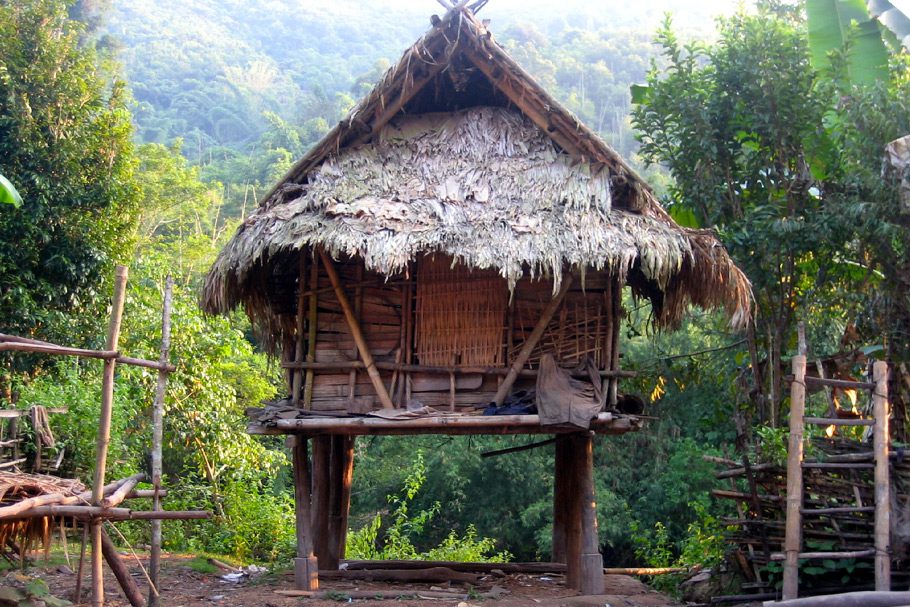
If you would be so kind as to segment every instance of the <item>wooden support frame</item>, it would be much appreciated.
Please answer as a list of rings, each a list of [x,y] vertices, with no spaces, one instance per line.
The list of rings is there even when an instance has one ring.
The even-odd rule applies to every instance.
[[[537,323],[513,361],[505,378],[499,387],[494,398],[494,403],[498,406],[502,405],[519,375],[522,368],[538,343],[554,315],[561,306],[573,282],[572,274],[566,274],[563,278],[559,291],[551,300],[543,311]]]
[[[571,497],[575,493],[572,477],[568,474],[571,464],[572,453],[568,435],[556,436],[554,448],[554,463],[553,476],[554,480],[553,499],[553,521],[551,561],[557,563],[566,563],[567,535],[567,522]]]
[[[324,251],[320,250],[319,254],[351,332],[374,388],[383,407],[390,409],[395,408],[392,402],[385,385],[376,367],[359,322],[345,293],[332,260]]]
[[[321,567],[326,568],[329,551],[329,540],[328,536],[331,452],[332,436],[327,434],[312,437],[312,455],[311,498],[312,507],[311,516],[311,526],[313,542],[313,551],[318,560]]]

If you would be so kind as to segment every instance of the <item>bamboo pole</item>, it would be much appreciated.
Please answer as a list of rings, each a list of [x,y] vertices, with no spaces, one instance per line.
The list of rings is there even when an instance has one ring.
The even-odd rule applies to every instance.
[[[502,405],[519,375],[521,369],[528,359],[541,338],[554,314],[560,307],[573,282],[571,273],[564,276],[559,292],[552,298],[542,313],[540,318],[510,367],[508,374],[500,385],[494,398],[494,403],[498,406]]]
[[[108,496],[104,497],[101,504],[103,508],[111,508],[120,504],[135,487],[141,481],[145,480],[145,473],[139,473],[128,478],[114,491]]]
[[[151,480],[153,486],[152,511],[161,511],[162,479],[163,421],[164,409],[164,401],[167,387],[168,373],[161,367],[158,375],[152,413],[152,435]],[[148,604],[152,607],[157,607],[159,603],[159,595],[158,591],[162,536],[161,520],[152,520],[151,525],[151,543],[149,565],[150,590]],[[174,280],[170,275],[166,277],[162,311],[162,335],[159,362],[162,366],[168,364],[171,332],[171,312]]]
[[[129,571],[128,567],[124,564],[113,543],[107,533],[102,528],[102,550],[104,558],[121,587],[127,599],[130,603],[132,607],[146,607],[146,601]]]
[[[114,390],[115,364],[114,359],[105,359],[102,386],[102,399],[96,449],[96,461],[93,486],[92,503],[99,507],[103,498],[103,490],[107,459],[107,451],[109,447]],[[109,323],[106,347],[108,351],[116,351],[119,338],[128,273],[126,266],[118,266],[115,275],[113,304]],[[102,529],[100,520],[93,520],[91,524],[92,546],[92,607],[103,607],[104,599],[102,552]]]
[[[385,385],[376,367],[372,356],[354,312],[341,284],[339,277],[332,261],[324,251],[320,250],[320,257],[328,275],[351,332],[353,338],[359,350],[369,376],[383,408],[393,409],[394,407]]]
[[[295,362],[302,362],[304,357],[305,302],[306,303],[305,291],[306,281],[306,257],[302,248],[300,252],[298,279],[298,292],[296,318]],[[299,408],[301,397],[301,390],[303,382],[303,370],[299,368],[294,368],[292,377],[291,394],[292,403],[295,408]]]
[[[318,306],[318,296],[314,293],[308,296],[308,308],[307,331],[308,332],[306,362],[309,363],[315,363],[315,358],[317,334]],[[311,409],[315,377],[313,369],[308,368],[305,380],[303,402],[303,409],[307,410]],[[315,291],[318,287],[319,271],[319,264],[317,259],[313,259],[311,264],[310,275],[310,283],[311,289]]]
[[[378,369],[383,370],[438,374],[446,375],[450,373],[462,374],[501,375],[508,375],[512,368],[506,367],[467,366],[462,365],[448,366],[436,366],[384,361],[374,361],[374,366]],[[326,361],[324,362],[286,362],[281,364],[282,368],[298,368],[316,370],[331,370],[342,371],[352,369],[365,369],[364,361]],[[625,378],[633,378],[638,376],[638,372],[625,370],[598,370],[599,376],[606,378],[614,377]],[[538,376],[538,371],[533,369],[522,369],[519,373],[519,377],[534,377]],[[589,378],[588,371],[572,374],[579,378]]]
[[[875,486],[875,525],[874,529],[875,545],[875,586],[877,591],[889,591],[891,583],[891,560],[890,529],[891,509],[889,467],[889,417],[888,394],[888,364],[883,361],[876,361],[873,366],[873,377],[876,387],[873,393],[873,402],[875,426],[873,432],[873,447],[875,454],[874,482]]]
[[[806,356],[800,353],[791,360],[794,379],[791,385],[791,404],[790,408],[786,506],[785,553],[786,558],[784,566],[782,596],[784,601],[798,598],[799,554],[802,542],[801,513],[803,498],[803,480],[802,473],[805,390]]]

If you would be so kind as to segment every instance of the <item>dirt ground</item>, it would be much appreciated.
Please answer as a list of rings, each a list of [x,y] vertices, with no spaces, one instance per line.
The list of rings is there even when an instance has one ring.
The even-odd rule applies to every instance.
[[[469,588],[453,584],[396,584],[343,580],[322,580],[319,589],[337,591],[337,600],[322,600],[281,596],[274,591],[293,589],[292,572],[259,574],[234,583],[221,578],[222,573],[201,573],[188,565],[192,557],[169,555],[163,559],[161,589],[162,607],[283,607],[298,606],[327,607],[351,602],[344,594],[353,590],[400,590],[403,598],[382,600],[369,599],[353,600],[353,604],[389,607],[524,607],[528,606],[577,607],[677,607],[681,605],[630,576],[605,575],[606,594],[597,596],[578,596],[577,592],[566,589],[563,576],[557,574],[541,575],[491,575],[482,577],[470,595]],[[67,567],[60,565],[43,565],[40,561],[26,573],[45,579],[53,595],[63,598],[72,598],[77,576]],[[105,584],[107,604],[113,607],[129,606],[114,578],[108,571]],[[420,592],[429,590],[464,591],[457,599],[419,599]],[[487,592],[498,587],[507,591],[498,599],[471,599],[475,592]],[[143,589],[147,588],[143,574],[133,559],[131,568],[134,577]],[[88,604],[89,579],[87,570],[82,604]],[[4,575],[0,575],[0,586],[5,582]]]

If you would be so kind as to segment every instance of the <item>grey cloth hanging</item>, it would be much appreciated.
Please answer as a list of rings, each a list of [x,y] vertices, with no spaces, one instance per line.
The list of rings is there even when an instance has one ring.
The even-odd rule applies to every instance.
[[[537,407],[541,425],[571,424],[583,429],[589,428],[591,420],[601,411],[602,407],[594,398],[594,389],[592,385],[572,378],[568,372],[558,367],[552,355],[546,354],[541,359],[537,380]]]

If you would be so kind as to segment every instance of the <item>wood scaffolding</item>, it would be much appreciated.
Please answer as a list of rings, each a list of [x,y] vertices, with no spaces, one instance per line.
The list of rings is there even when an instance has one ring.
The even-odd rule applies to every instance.
[[[87,541],[91,536],[92,607],[104,607],[103,561],[107,562],[132,607],[154,606],[160,602],[157,584],[161,542],[160,521],[166,519],[199,519],[211,517],[211,513],[204,511],[166,511],[161,508],[161,499],[167,492],[161,486],[162,414],[168,374],[177,368],[168,362],[172,290],[173,282],[169,277],[166,282],[162,315],[162,341],[160,359],[155,361],[124,356],[117,350],[126,291],[128,268],[118,265],[115,278],[113,304],[109,323],[105,351],[65,347],[47,342],[10,335],[0,334],[0,351],[35,353],[62,356],[72,356],[102,360],[104,365],[94,477],[91,489],[86,491],[48,492],[0,506],[0,526],[17,526],[26,521],[50,518],[72,520],[83,525],[83,546],[74,598],[75,602],[81,602],[82,569]],[[159,372],[153,412],[152,479],[140,474],[105,484],[107,457],[114,401],[115,367],[118,363],[154,369]],[[124,520],[150,520],[153,526],[149,584],[149,598],[147,602],[103,527],[103,523]],[[136,510],[120,507],[121,502],[134,498],[152,498],[152,511]],[[19,456],[19,442],[17,437],[10,445],[13,452],[13,461],[0,466],[6,469],[13,469],[25,460]],[[39,477],[26,478],[24,474],[20,484],[40,489],[49,482]],[[17,420],[21,415],[20,411],[0,410],[0,419]],[[154,487],[150,490],[136,489],[138,484],[149,479]],[[72,488],[80,484],[71,481]]]

